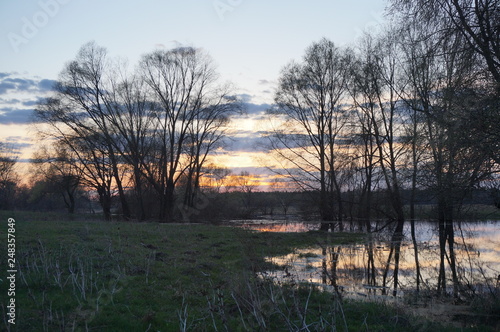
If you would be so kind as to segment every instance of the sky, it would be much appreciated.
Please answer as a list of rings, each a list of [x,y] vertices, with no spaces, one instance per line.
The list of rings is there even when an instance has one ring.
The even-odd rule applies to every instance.
[[[125,59],[133,67],[143,55],[156,49],[170,49],[181,46],[192,46],[208,52],[215,62],[222,80],[233,83],[237,94],[248,104],[249,111],[245,118],[235,122],[239,135],[222,159],[235,171],[262,168],[257,152],[251,150],[260,127],[258,118],[272,102],[275,85],[282,68],[292,60],[300,60],[307,47],[325,37],[339,46],[351,45],[366,31],[371,31],[383,23],[386,0],[315,0],[311,1],[273,0],[144,0],[138,1],[98,0],[0,0],[0,140],[20,149],[20,161],[28,160],[34,148],[33,129],[28,124],[37,101],[47,96],[51,86],[66,63],[74,58],[82,45],[92,40],[107,49],[110,56]]]

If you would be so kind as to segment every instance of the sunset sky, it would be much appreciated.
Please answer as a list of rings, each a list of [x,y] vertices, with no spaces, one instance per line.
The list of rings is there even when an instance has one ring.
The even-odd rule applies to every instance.
[[[99,45],[107,48],[110,56],[124,58],[132,68],[142,55],[159,48],[168,49],[180,46],[191,46],[204,49],[211,55],[217,65],[222,80],[234,83],[237,93],[247,105],[247,115],[234,121],[233,126],[238,133],[214,160],[238,173],[243,170],[265,175],[261,153],[255,147],[261,140],[259,132],[263,129],[260,119],[272,102],[275,85],[282,67],[294,59],[299,61],[308,45],[325,37],[340,46],[351,44],[367,30],[373,30],[383,22],[386,0],[359,0],[350,2],[337,0],[298,1],[230,0],[146,0],[138,1],[54,0],[26,1],[2,0],[0,5],[0,140],[20,149],[20,162],[30,159],[35,142],[28,123],[37,101],[46,96],[65,63],[73,59],[82,45],[93,40]]]

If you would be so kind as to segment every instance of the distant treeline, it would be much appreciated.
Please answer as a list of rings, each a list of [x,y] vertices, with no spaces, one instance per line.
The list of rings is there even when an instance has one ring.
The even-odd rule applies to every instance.
[[[274,191],[244,191],[240,189],[226,192],[216,192],[212,190],[205,190],[197,207],[177,206],[176,220],[184,222],[216,222],[239,219],[256,219],[263,218],[281,220],[300,220],[321,221],[321,216],[318,203],[319,195],[318,191],[298,192]],[[0,209],[9,210],[18,210],[40,212],[51,212],[68,213],[68,205],[61,192],[53,191],[48,191],[44,183],[38,183],[34,188],[20,187],[14,190],[12,196],[6,198],[3,191]],[[475,189],[463,200],[463,205],[457,208],[456,215],[466,218],[475,215],[470,215],[471,207],[475,210],[490,206],[489,211],[496,211],[495,216],[500,215],[500,190]],[[104,217],[103,212],[99,202],[85,191],[79,190],[75,192],[73,213],[93,215],[98,219]],[[415,202],[418,212],[416,217],[422,219],[434,219],[436,214],[437,197],[431,190],[418,190],[415,195]],[[346,208],[343,220],[361,220],[366,214],[364,207],[359,206],[360,191],[342,192],[342,199]],[[370,218],[386,220],[391,218],[391,208],[386,191],[373,192],[373,200],[375,204],[370,212]],[[118,197],[113,197],[111,204],[111,219],[117,221],[124,220]],[[148,206],[148,214],[146,219],[159,221],[157,207],[152,201]],[[404,190],[402,194],[405,207],[408,212],[412,194],[410,190]],[[489,217],[486,213],[480,217]]]

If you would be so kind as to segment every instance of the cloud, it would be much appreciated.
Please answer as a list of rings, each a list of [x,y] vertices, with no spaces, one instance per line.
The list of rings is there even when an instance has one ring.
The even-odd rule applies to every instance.
[[[0,97],[0,104],[6,104],[11,105],[18,104],[22,103],[22,101],[18,99],[5,99]]]
[[[17,160],[16,158],[16,163],[20,164],[19,163],[31,164],[32,162],[32,160],[30,159],[22,158],[18,158]]]
[[[246,102],[248,103],[243,103],[243,107],[244,106],[247,113],[248,114],[256,115],[259,114],[265,114],[268,109],[271,108],[272,105],[268,104],[256,104],[250,103]]]
[[[15,77],[15,73],[0,73],[0,95],[5,94],[16,92],[45,93],[51,90],[56,82],[55,80],[47,79],[35,79],[31,78]]]
[[[33,88],[37,87],[37,83],[36,81],[31,79],[17,78],[13,78],[7,77],[8,78],[4,78],[0,84],[0,90],[1,92],[3,86],[6,93],[10,90],[19,91],[26,91],[33,90]]]
[[[34,109],[41,99],[47,96],[47,92],[51,91],[56,81],[49,79],[19,77],[17,73],[0,73],[0,124],[27,124],[33,120]]]
[[[38,87],[40,90],[41,91],[51,91],[56,83],[58,81],[47,79],[43,79],[38,82]]]
[[[5,94],[7,93],[11,90],[15,90],[16,88],[15,84],[14,84],[10,82],[6,82],[2,81],[1,83],[0,81],[0,96],[1,94]]]
[[[263,166],[261,167],[257,167],[253,166],[255,167],[232,167],[231,170],[233,175],[238,175],[242,173],[243,172],[247,172],[252,175],[257,176],[261,178],[261,180],[272,177],[275,174],[270,174],[270,173],[269,169],[273,167],[267,167]]]
[[[264,85],[268,85],[273,84],[273,81],[268,80],[264,79],[260,79],[262,80],[259,80],[259,84]]]
[[[247,136],[233,137],[228,137],[227,144],[224,148],[224,151],[229,152],[268,152],[267,144],[269,146],[267,137],[260,132],[255,132]]]
[[[1,140],[3,144],[3,145],[0,146],[3,150],[5,152],[14,156],[21,155],[21,150],[29,148],[33,146],[33,144],[26,142],[26,138],[19,136],[9,136]],[[16,161],[19,162],[19,159]]]
[[[36,100],[22,101],[24,102],[17,101],[19,102],[24,106],[28,107],[32,107],[37,105],[40,101],[40,99]]]
[[[5,108],[5,107],[0,109],[0,124],[26,124],[32,122],[33,115],[34,111],[32,108],[25,109]]]
[[[14,142],[10,142],[9,145],[11,148],[10,154],[11,153],[14,155],[20,155],[22,154],[22,150],[31,148],[34,145],[29,143]],[[15,161],[19,162],[22,160],[18,159]]]
[[[252,95],[248,94],[239,94],[235,96],[237,97],[235,98],[237,98],[243,103],[250,103],[253,97]]]

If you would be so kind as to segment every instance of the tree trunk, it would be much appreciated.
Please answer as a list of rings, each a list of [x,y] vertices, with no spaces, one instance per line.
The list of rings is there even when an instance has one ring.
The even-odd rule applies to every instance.
[[[458,299],[459,286],[459,282],[457,272],[456,261],[456,257],[454,249],[454,242],[455,244],[454,235],[454,226],[451,220],[446,223],[445,231],[446,229],[446,237],[448,242],[449,260],[450,267],[452,275],[453,285],[453,296]]]
[[[446,221],[443,219],[439,219],[438,222],[439,223],[438,228],[439,237],[440,257],[439,267],[438,284],[437,292],[440,296],[446,292],[446,283],[445,268],[446,246],[446,240],[445,225]]]
[[[123,217],[126,220],[130,220],[131,216],[130,209],[126,198],[121,179],[119,173],[118,167],[116,161],[113,150],[110,147],[110,153],[112,164],[114,176],[118,190],[119,197],[121,205]]]
[[[412,241],[414,249],[414,255],[416,270],[416,288],[417,294],[420,290],[420,282],[422,278],[420,268],[418,250],[418,245],[416,237],[415,226],[415,221],[412,217],[411,222],[411,233]]]
[[[399,221],[395,231],[391,242],[394,247],[395,247],[394,252],[394,279],[393,292],[393,296],[396,296],[399,284],[399,266],[400,260],[401,246],[403,238],[403,229],[404,221]]]
[[[101,206],[103,210],[104,219],[107,221],[111,221],[111,198],[109,194],[105,188],[98,188],[98,192],[99,200]]]
[[[169,223],[174,221],[174,213],[175,201],[174,186],[173,182],[169,182],[169,183],[166,188],[165,197],[165,204],[164,217],[163,221]]]

